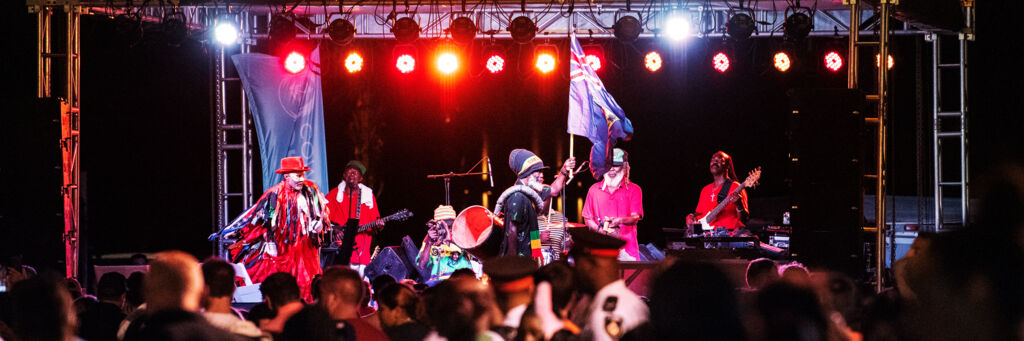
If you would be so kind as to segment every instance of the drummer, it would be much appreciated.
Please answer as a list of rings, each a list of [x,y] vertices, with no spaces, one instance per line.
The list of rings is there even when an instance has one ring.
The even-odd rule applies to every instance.
[[[614,148],[612,155],[612,165],[603,176],[603,180],[592,185],[589,190],[583,209],[582,214],[587,225],[590,229],[625,240],[626,244],[619,252],[619,260],[636,260],[640,259],[637,237],[637,224],[643,216],[642,197],[641,188],[629,179],[630,168],[628,160],[628,154],[622,149]]]
[[[530,257],[540,260],[542,256],[541,251],[541,239],[538,221],[538,213],[546,208],[545,202],[558,196],[565,184],[568,174],[575,166],[575,158],[571,157],[566,160],[550,186],[543,185],[544,176],[542,171],[547,168],[541,159],[533,153],[524,149],[515,149],[509,155],[509,166],[516,175],[517,179],[514,185],[506,190],[499,199],[498,205],[501,209],[496,208],[495,214],[503,215],[505,220],[505,235],[498,255],[514,255]]]

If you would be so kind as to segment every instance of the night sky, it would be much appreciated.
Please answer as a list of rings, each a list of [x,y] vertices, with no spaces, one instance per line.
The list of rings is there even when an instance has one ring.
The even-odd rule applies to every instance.
[[[418,216],[405,223],[389,224],[379,239],[392,246],[407,234],[418,244],[425,232],[424,223],[444,198],[443,183],[425,175],[466,171],[484,155],[491,155],[495,178],[493,190],[477,176],[452,181],[452,203],[457,210],[480,203],[482,193],[490,190],[491,202],[514,180],[506,157],[513,148],[533,149],[553,169],[546,173],[548,182],[567,154],[568,136],[565,132],[568,89],[567,39],[538,37],[559,47],[562,62],[552,75],[540,76],[529,63],[533,48],[504,41],[510,65],[496,78],[481,69],[482,38],[465,51],[476,64],[450,80],[441,79],[425,62],[438,42],[422,38],[417,43],[420,63],[411,75],[399,75],[390,64],[393,40],[359,40],[349,46],[322,45],[324,97],[330,184],[319,184],[324,192],[338,184],[342,167],[353,155],[359,136],[351,134],[356,115],[369,115],[374,131],[368,176],[384,215],[407,207]],[[201,257],[211,254],[206,238],[212,226],[210,139],[210,49],[192,40],[177,47],[168,46],[155,31],[131,48],[115,37],[111,21],[87,15],[82,22],[82,110],[83,230],[90,255],[182,249]],[[682,50],[652,38],[627,47],[613,40],[601,40],[608,61],[599,75],[635,126],[634,139],[623,146],[631,153],[632,179],[644,189],[645,219],[640,225],[641,241],[658,241],[661,227],[682,227],[683,217],[696,206],[697,193],[710,179],[706,164],[713,151],[725,150],[734,156],[739,175],[759,165],[765,168],[761,187],[751,192],[751,214],[767,221],[779,220],[788,196],[788,90],[792,88],[845,87],[845,71],[828,75],[820,65],[820,53],[836,42],[828,38],[814,39],[802,47],[811,63],[781,76],[769,68],[767,56],[779,37],[731,47],[736,57],[728,74],[719,74],[710,68],[710,55],[720,47],[720,41],[692,40]],[[0,67],[8,84],[2,96],[4,111],[0,126],[4,150],[0,156],[0,246],[5,254],[22,253],[30,264],[53,268],[62,257],[60,208],[57,129],[35,105],[34,18],[21,3],[5,3]],[[1000,18],[1022,7],[1018,2],[979,3],[977,41],[971,44],[970,89],[971,170],[976,177],[997,162],[1024,160],[1020,93],[1023,87],[1017,54],[1008,52],[1020,40],[1011,24]],[[928,67],[931,47],[918,36],[896,38],[893,98],[892,187],[898,195],[917,195],[917,163],[924,164],[925,179],[930,179],[931,76]],[[917,49],[921,46],[924,144],[919,147],[915,81]],[[583,197],[594,178],[582,173],[578,182],[567,189],[569,217],[576,216],[575,201]],[[642,68],[642,55],[651,47],[660,50],[667,61],[664,69],[653,75]],[[368,62],[362,73],[352,76],[341,68],[342,60],[351,48],[359,51]],[[581,162],[589,152],[589,142],[577,136],[575,154]]]

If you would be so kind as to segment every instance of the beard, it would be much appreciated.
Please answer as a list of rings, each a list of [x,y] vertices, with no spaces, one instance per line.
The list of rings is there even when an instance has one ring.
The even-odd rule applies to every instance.
[[[604,181],[604,185],[613,189],[613,190],[618,188],[624,178],[624,172],[620,171],[613,177],[606,173],[603,175]]]
[[[531,176],[527,180],[527,185],[531,188],[538,192],[544,191],[543,190],[544,186],[542,182]]]

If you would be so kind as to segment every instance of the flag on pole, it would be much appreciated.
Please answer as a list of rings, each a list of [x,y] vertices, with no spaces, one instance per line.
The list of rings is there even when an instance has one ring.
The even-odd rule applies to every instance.
[[[324,189],[327,184],[327,168],[321,78],[317,70],[311,70],[319,64],[319,48],[310,54],[312,63],[301,72],[293,74],[285,70],[279,57],[258,53],[237,54],[232,57],[246,93],[250,111],[254,120],[262,161],[263,187],[265,192],[284,178],[275,172],[282,157],[301,156],[304,162],[311,170],[306,173],[306,178]]]
[[[591,172],[595,179],[600,179],[611,166],[611,151],[620,140],[629,140],[633,133],[633,126],[612,96],[608,93],[599,77],[585,60],[585,54],[575,35],[571,34],[570,80],[568,126],[568,133],[586,137],[593,143],[590,156],[590,166]]]

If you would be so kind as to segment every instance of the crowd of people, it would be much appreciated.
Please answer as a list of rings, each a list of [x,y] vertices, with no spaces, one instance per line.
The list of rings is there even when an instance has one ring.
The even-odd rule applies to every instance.
[[[1021,234],[1019,229],[994,229],[1014,238],[994,238],[994,233],[921,234],[908,254],[894,265],[895,288],[877,294],[842,273],[809,270],[798,264],[756,258],[747,265],[745,284],[733,280],[716,264],[670,257],[657,266],[645,297],[634,294],[620,278],[618,255],[625,242],[584,228],[571,230],[575,243],[570,251],[571,261],[557,261],[539,267],[533,258],[515,255],[485,260],[482,275],[464,267],[432,286],[382,275],[369,281],[347,266],[329,266],[311,282],[312,300],[305,300],[295,277],[286,271],[268,275],[260,287],[264,301],[244,311],[232,306],[236,272],[228,262],[214,258],[202,262],[178,250],[159,253],[149,262],[149,271],[127,277],[115,272],[103,274],[95,287],[95,295],[85,295],[76,281],[25,272],[0,295],[0,340],[566,340],[964,340],[1020,340],[1022,333],[1022,280]]]

